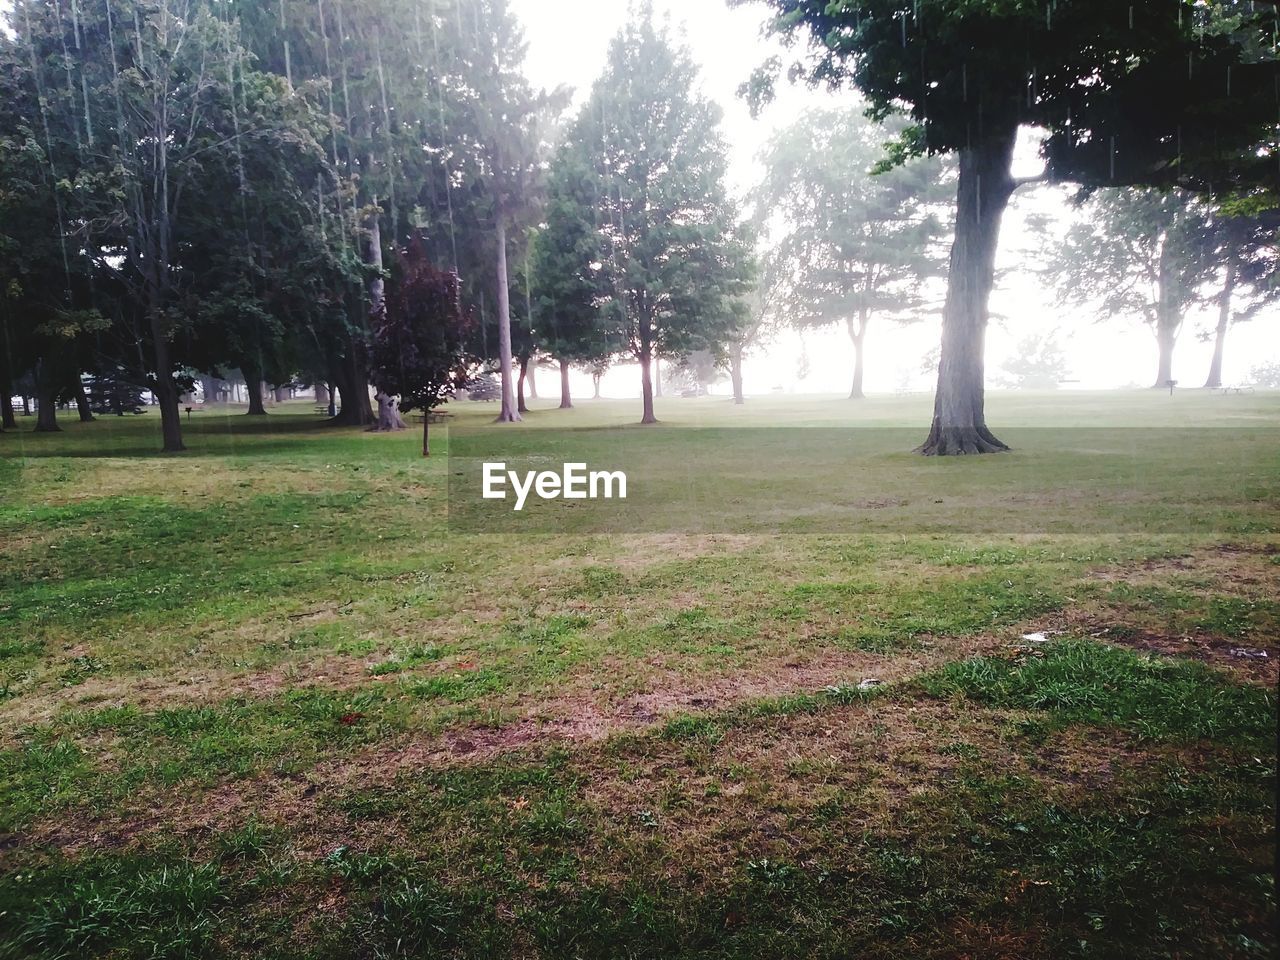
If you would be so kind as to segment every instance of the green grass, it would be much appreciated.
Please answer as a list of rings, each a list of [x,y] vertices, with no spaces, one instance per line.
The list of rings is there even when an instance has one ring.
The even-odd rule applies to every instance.
[[[647,484],[616,526],[577,521],[579,534],[507,527],[478,536],[448,522],[448,431],[437,429],[430,462],[417,457],[418,437],[325,429],[302,403],[255,422],[234,414],[194,414],[184,457],[160,457],[154,416],[69,425],[62,435],[0,435],[0,957],[381,957],[386,956],[1253,957],[1274,951],[1275,661],[1280,649],[1276,428],[1280,397],[1142,393],[990,397],[990,418],[1014,455],[929,462],[906,453],[929,409],[924,398],[667,401],[653,430],[635,428],[635,404],[609,401],[533,411],[524,427],[489,426],[490,406],[459,404],[450,427],[522,452],[643,450]],[[856,461],[822,439],[837,427],[864,428]],[[1063,631],[1041,646],[1019,636],[1045,627]],[[768,445],[723,446],[767,428]],[[1233,648],[1267,649],[1268,660],[1236,657]]]

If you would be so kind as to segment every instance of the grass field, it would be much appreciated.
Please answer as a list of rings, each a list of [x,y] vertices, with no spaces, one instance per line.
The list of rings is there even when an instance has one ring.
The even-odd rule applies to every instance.
[[[768,398],[737,408],[719,398],[664,402],[660,427],[634,428],[638,402],[584,401],[573,412],[537,408],[523,427],[487,427],[489,405],[457,404],[423,462],[418,434],[378,435],[323,427],[308,404],[286,405],[256,422],[231,411],[192,414],[185,456],[158,456],[158,421],[147,416],[0,437],[0,957],[856,957],[860,958],[1267,957],[1278,948],[1273,874],[1280,582],[1280,393],[1227,397],[1189,392],[990,397],[990,422],[1017,450],[997,457],[924,461],[897,447],[870,449],[845,471],[831,454],[831,428],[923,428],[928,399]],[[637,532],[459,532],[447,523],[448,431],[494,437],[530,454],[553,431],[582,427],[593,456],[638,440],[669,476],[674,515],[661,517],[661,486],[630,521]],[[765,463],[779,493],[821,503],[751,529],[751,496],[729,490],[736,512],[707,523],[708,493],[689,499],[689,476],[717,470],[699,437],[731,427],[769,428],[783,446],[743,456],[742,470]],[[1124,518],[1170,510],[1186,522],[1126,525]],[[838,527],[850,509],[868,511],[868,533]],[[1025,523],[985,522],[1015,503]],[[1123,457],[1099,432],[1125,430]]]

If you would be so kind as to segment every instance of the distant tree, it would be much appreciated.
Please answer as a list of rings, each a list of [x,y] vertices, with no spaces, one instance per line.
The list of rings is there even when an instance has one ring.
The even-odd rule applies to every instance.
[[[600,304],[609,296],[603,267],[606,256],[605,238],[599,229],[599,183],[592,170],[589,145],[583,140],[584,125],[581,121],[571,127],[555,155],[549,180],[544,225],[535,239],[533,255],[533,319],[538,343],[560,366],[560,409],[572,408],[569,373],[572,364],[588,366],[606,359],[622,345],[612,341]]]
[[[604,327],[612,328],[641,367],[643,423],[655,423],[652,369],[656,357],[679,358],[696,349],[714,349],[731,339],[740,325],[751,278],[750,254],[736,224],[737,213],[726,192],[727,147],[718,130],[722,110],[697,92],[697,70],[687,50],[674,45],[666,30],[655,26],[651,7],[645,6],[610,44],[604,75],[597,81],[579,119],[584,142],[590,145],[600,204],[600,231],[607,242],[602,267],[609,300],[604,306]]]
[[[787,298],[783,275],[784,259],[775,249],[757,258],[757,272],[754,285],[749,295],[745,298],[746,312],[743,322],[731,339],[728,346],[728,360],[735,404],[744,404],[743,361],[749,352],[772,339],[784,322]]]
[[[946,253],[941,245],[948,195],[955,189],[938,159],[915,159],[879,173],[872,172],[884,155],[884,143],[902,132],[903,121],[884,126],[867,119],[862,108],[809,111],[777,134],[764,152],[766,175],[755,196],[760,217],[781,216],[786,224],[775,248],[787,283],[780,285],[788,318],[795,327],[809,329],[844,324],[855,351],[850,399],[863,398],[865,340],[872,317],[885,317],[904,323],[921,319],[925,304],[924,290],[927,280],[946,275]]]
[[[142,387],[129,379],[129,374],[126,369],[112,366],[89,376],[87,390],[87,398],[90,409],[96,413],[120,416],[141,413],[144,406]]]
[[[1218,319],[1213,332],[1214,350],[1204,388],[1211,389],[1221,387],[1226,334],[1232,326],[1252,319],[1265,307],[1280,301],[1280,209],[1272,205],[1260,210],[1254,203],[1236,201],[1213,212],[1211,222],[1216,260],[1221,263],[1221,286],[1217,295]],[[1263,204],[1275,203],[1271,198],[1263,198]]]
[[[1208,206],[1182,190],[1103,189],[1086,202],[1082,219],[1069,230],[1061,246],[1048,250],[1046,274],[1056,283],[1062,302],[1097,305],[1100,321],[1136,316],[1152,330],[1158,347],[1158,368],[1153,387],[1165,386],[1172,378],[1173,352],[1189,308],[1201,299],[1203,286],[1216,272],[1215,242]]]
[[[1002,367],[1008,376],[1006,382],[1011,388],[1021,390],[1056,390],[1067,377],[1068,370],[1067,362],[1057,335],[1055,331],[1047,335],[1034,335],[1023,338],[1017,345],[1012,355],[1003,362]]]
[[[673,367],[668,375],[668,386],[682,394],[691,393],[700,396],[708,394],[712,385],[725,379],[723,367],[725,360],[709,350],[694,350],[685,355]]]
[[[400,397],[400,408],[406,411],[417,409],[423,412],[423,456],[429,456],[429,423],[431,411],[451,398],[467,383],[468,367],[465,349],[469,333],[469,320],[461,305],[457,276],[431,266],[421,242],[416,236],[398,256],[390,290],[383,306],[373,319],[372,372],[381,395]]]
[[[956,233],[952,249],[933,422],[920,452],[933,455],[991,452],[1008,449],[986,426],[984,401],[984,343],[1002,214],[1022,180],[1011,174],[1014,148],[1020,126],[1043,129],[1044,181],[1081,183],[1092,186],[1173,185],[1219,195],[1275,182],[1276,58],[1272,38],[1276,5],[1238,0],[1191,4],[1161,0],[1075,0],[1065,3],[989,0],[767,0],[774,13],[770,28],[788,42],[811,39],[813,54],[788,72],[816,84],[858,87],[880,118],[905,108],[914,121],[888,159],[898,161],[922,154],[958,153]],[[784,61],[775,57],[745,87],[756,103],[767,101]]]
[[[1251,369],[1250,378],[1250,383],[1258,387],[1274,389],[1280,388],[1280,362],[1272,361],[1256,365]]]

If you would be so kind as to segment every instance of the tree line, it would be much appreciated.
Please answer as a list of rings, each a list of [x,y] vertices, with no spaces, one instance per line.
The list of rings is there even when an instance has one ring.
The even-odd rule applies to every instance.
[[[398,407],[430,410],[483,369],[499,376],[500,421],[521,419],[526,375],[541,357],[560,364],[562,406],[568,406],[571,365],[600,374],[619,358],[639,364],[643,422],[654,422],[655,367],[661,357],[691,368],[728,366],[741,403],[743,358],[783,322],[800,328],[844,325],[855,353],[850,396],[863,394],[863,355],[873,319],[919,319],[941,289],[942,337],[934,415],[924,454],[974,453],[1005,449],[985,424],[984,343],[1001,219],[1015,191],[1029,182],[1076,183],[1096,214],[1069,235],[1049,271],[1065,297],[1147,316],[1161,346],[1160,383],[1186,309],[1213,282],[1220,311],[1213,383],[1227,329],[1274,298],[1277,148],[1275,4],[1048,0],[1043,6],[990,0],[772,0],[769,28],[796,52],[763,65],[742,90],[755,106],[768,102],[778,74],[861,93],[855,106],[804,117],[770,142],[764,180],[740,208],[724,187],[729,158],[716,105],[698,93],[694,61],[643,5],[610,45],[604,71],[572,116],[567,91],[535,90],[523,75],[524,38],[504,0],[16,0],[0,44],[0,394],[8,427],[15,381],[30,385],[39,402],[39,429],[56,429],[57,401],[124,410],[145,386],[159,402],[166,451],[183,449],[179,399],[196,378],[244,377],[253,414],[263,413],[259,383],[331,385],[341,401],[335,423],[400,427]],[[1044,132],[1044,175],[1019,180],[1010,172],[1017,130],[1030,125]]]

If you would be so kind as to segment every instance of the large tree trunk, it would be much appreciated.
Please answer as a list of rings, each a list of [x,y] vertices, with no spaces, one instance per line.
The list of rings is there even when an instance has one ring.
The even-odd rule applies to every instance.
[[[951,252],[934,414],[930,434],[917,452],[927,455],[979,454],[1009,449],[987,429],[985,418],[984,352],[990,292],[993,287],[995,260],[1002,217],[1015,186],[1010,170],[1017,126],[1012,126],[960,151],[956,233]]]
[[[734,403],[740,405],[744,403],[742,364],[743,360],[743,351],[741,343],[735,343],[731,346],[730,355],[730,370]]]
[[[334,382],[341,404],[332,420],[333,424],[343,426],[366,426],[374,422],[375,418],[369,396],[368,380],[362,363],[357,354],[361,347],[352,336],[349,341],[349,355],[338,362],[334,374]]]
[[[849,399],[864,399],[865,395],[863,387],[864,377],[864,348],[868,317],[864,314],[858,318],[857,323],[853,319],[847,320],[847,329],[854,348],[854,370],[851,390]]]
[[[560,374],[560,409],[572,409],[572,405],[570,389],[570,365],[568,361],[564,360],[559,360]]]
[[[640,361],[642,377],[642,401],[643,405],[642,424],[652,424],[657,422],[654,410],[654,386],[651,368],[654,359],[652,353],[652,336],[651,323],[647,313],[642,311],[639,322],[640,344]]]
[[[12,400],[13,388],[10,351],[8,336],[7,318],[4,324],[4,335],[3,340],[0,344],[4,349],[4,353],[0,357],[0,430],[7,429],[16,429],[17,425]]]
[[[1216,389],[1222,387],[1222,369],[1225,340],[1230,323],[1232,299],[1236,280],[1236,260],[1234,251],[1229,251],[1227,256],[1226,275],[1223,289],[1219,297],[1219,316],[1216,329],[1214,351],[1208,375],[1204,387],[1208,389]]]
[[[95,418],[90,407],[89,401],[81,378],[76,375],[71,386],[78,413],[79,419],[81,423],[94,422]]]
[[[395,400],[380,389],[375,396],[378,406],[378,413],[376,423],[369,429],[380,432],[388,432],[406,429],[407,426],[401,415]]]
[[[248,407],[247,416],[266,416],[264,402],[260,368],[250,362],[241,362],[241,369],[246,381],[246,392],[248,400]]]
[[[1171,277],[1174,267],[1171,261],[1176,254],[1167,238],[1162,246],[1159,267],[1159,299],[1156,311],[1156,335],[1158,350],[1158,372],[1153,388],[1172,388],[1172,363],[1174,350],[1183,319],[1170,296]]]
[[[37,362],[35,379],[37,406],[37,415],[36,432],[59,432],[60,428],[57,422],[56,407],[56,400],[58,389],[49,361],[43,358]]]
[[[159,403],[162,423],[163,452],[181,452],[187,450],[182,439],[180,418],[178,404],[178,391],[173,379],[169,347],[159,320],[159,311],[153,313],[152,327],[156,357],[155,396]]]
[[[496,272],[498,311],[499,354],[501,377],[501,409],[496,422],[519,422],[521,418],[514,393],[510,317],[509,289],[507,261],[505,217],[500,211],[496,217]]]
[[[517,409],[519,413],[523,414],[528,412],[525,397],[525,388],[529,373],[529,357],[521,357],[519,361],[519,372],[517,384]]]

